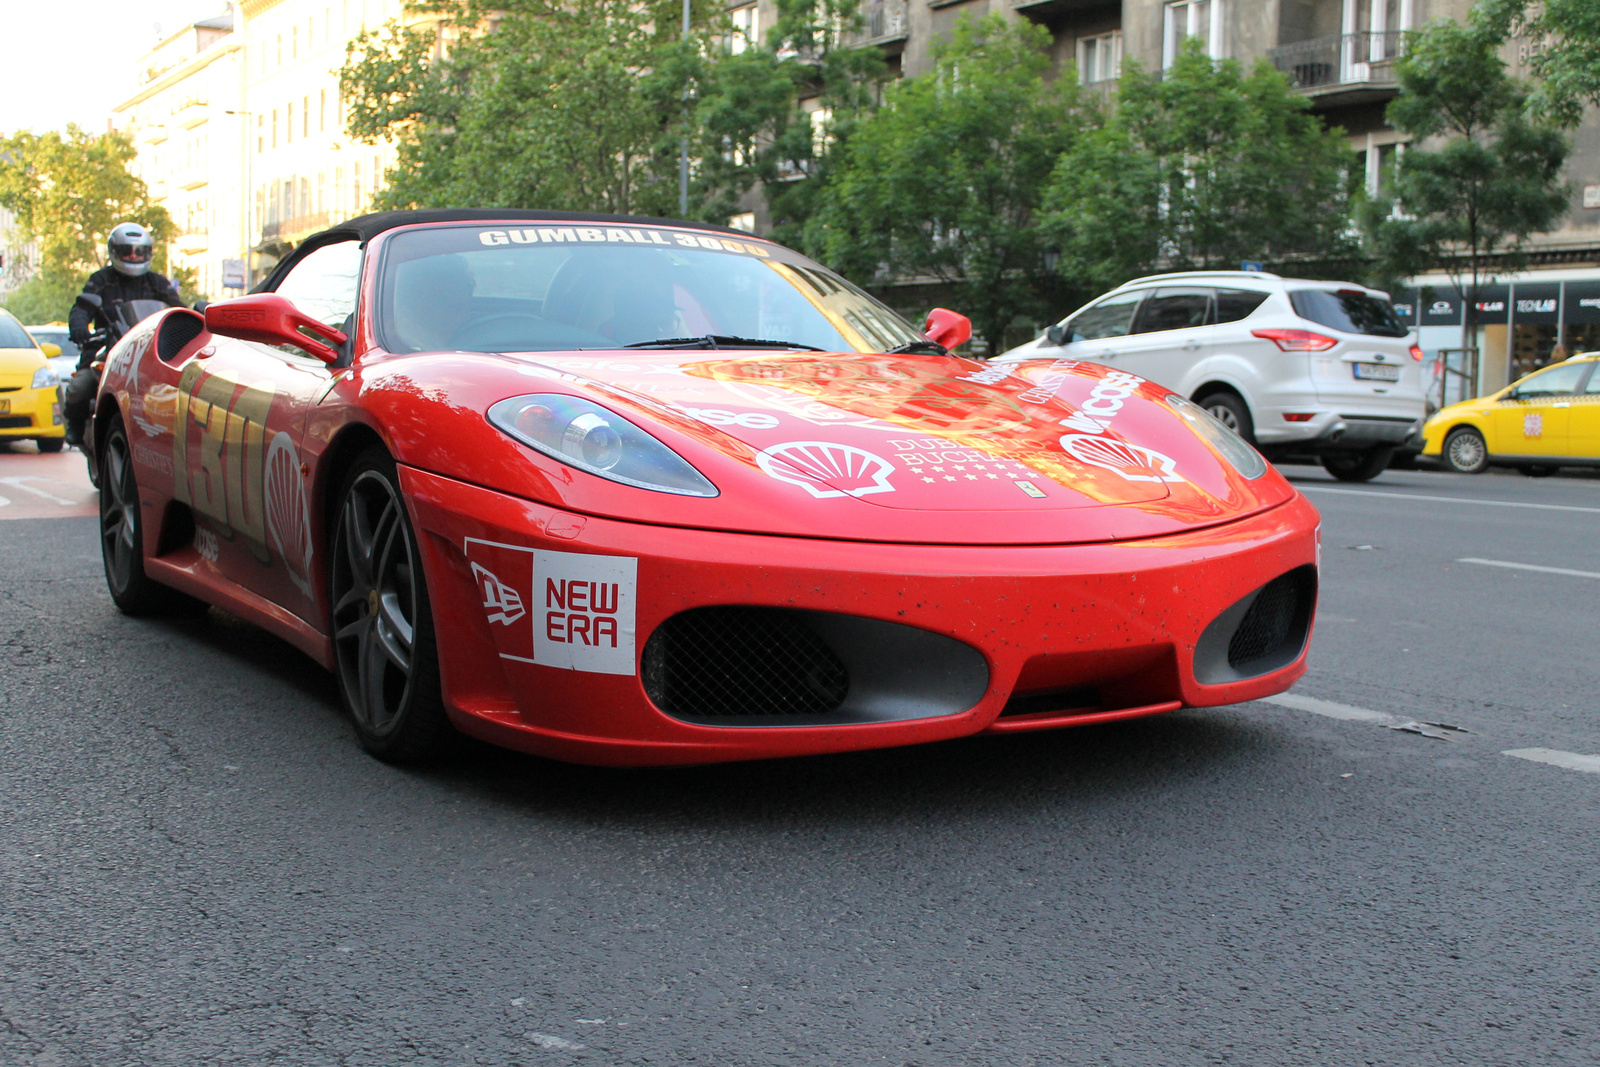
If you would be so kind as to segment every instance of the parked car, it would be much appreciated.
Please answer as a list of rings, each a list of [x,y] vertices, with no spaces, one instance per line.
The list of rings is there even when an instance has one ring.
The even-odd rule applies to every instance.
[[[1003,362],[1044,357],[1099,363],[1155,381],[1191,399],[1273,459],[1312,455],[1340,480],[1367,481],[1388,467],[1396,451],[1419,451],[1425,408],[1420,349],[1383,292],[1348,283],[1285,278],[1265,272],[1220,271],[1165,274],[1133,280],[1074,312],[1034,340],[996,357]]]
[[[31,325],[24,327],[41,347],[48,344],[56,347],[58,354],[47,357],[63,382],[68,381],[76,369],[80,353],[79,346],[70,339],[68,327],[64,322],[38,325]]]
[[[1439,459],[1447,469],[1461,473],[1480,473],[1492,466],[1512,467],[1532,476],[1550,475],[1563,466],[1600,467],[1600,352],[1586,352],[1532,373],[1489,396],[1461,402],[1441,410],[1425,423],[1423,456]]]
[[[1257,453],[1186,399],[1152,382],[1092,364],[987,364],[951,354],[971,333],[965,317],[937,310],[920,331],[822,265],[747,232],[661,220],[503,210],[381,212],[307,238],[253,295],[144,319],[110,352],[93,425],[108,590],[124,612],[148,613],[196,596],[264,627],[333,669],[362,743],[385,760],[422,759],[455,727],[496,743],[568,760],[604,764],[677,764],[842,751],[1099,722],[1248,700],[1285,690],[1303,673],[1317,587],[1317,511]]]
[[[10,313],[0,308],[0,440],[33,439],[41,452],[60,452],[64,446],[64,427],[62,419],[60,388],[62,380],[45,354],[54,346],[43,349]]]

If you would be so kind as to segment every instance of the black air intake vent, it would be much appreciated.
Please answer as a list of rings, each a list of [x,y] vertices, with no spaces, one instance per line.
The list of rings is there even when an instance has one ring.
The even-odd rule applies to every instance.
[[[987,663],[977,650],[954,638],[898,623],[818,611],[741,606],[707,606],[679,613],[662,623],[644,644],[640,674],[647,696],[668,716],[699,725],[727,727],[770,727],[887,722],[955,715],[979,703],[990,684]]]
[[[755,608],[717,607],[696,609],[676,615],[652,634],[643,654],[643,680],[648,695],[658,707],[674,717],[713,718],[731,716],[826,715],[840,708],[849,692],[849,673],[834,652],[806,625],[802,614]]]
[[[190,311],[171,314],[162,322],[156,340],[156,346],[158,357],[167,362],[174,361],[184,348],[204,331],[206,321],[200,314]]]
[[[1204,684],[1219,684],[1266,674],[1292,663],[1300,654],[1308,637],[1316,599],[1317,584],[1315,567],[1307,565],[1285,573],[1234,604],[1208,626],[1197,643],[1194,663],[1195,677]]]

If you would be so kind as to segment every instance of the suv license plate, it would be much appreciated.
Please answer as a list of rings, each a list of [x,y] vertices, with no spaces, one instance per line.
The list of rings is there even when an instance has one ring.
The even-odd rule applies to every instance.
[[[1361,363],[1354,363],[1352,366],[1354,377],[1358,379],[1393,382],[1399,381],[1401,368],[1396,365]]]
[[[0,399],[0,414],[8,414],[11,409],[11,403],[9,398]]]

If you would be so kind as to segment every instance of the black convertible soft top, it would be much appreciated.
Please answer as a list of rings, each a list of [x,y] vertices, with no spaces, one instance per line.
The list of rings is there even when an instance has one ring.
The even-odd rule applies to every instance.
[[[269,292],[275,290],[282,278],[301,258],[326,245],[354,239],[364,243],[377,235],[400,226],[448,222],[554,221],[665,225],[677,228],[732,234],[747,238],[752,235],[742,231],[706,223],[653,217],[520,209],[463,208],[459,209],[426,209],[377,212],[356,217],[308,237],[275,267],[269,275],[251,292]]]

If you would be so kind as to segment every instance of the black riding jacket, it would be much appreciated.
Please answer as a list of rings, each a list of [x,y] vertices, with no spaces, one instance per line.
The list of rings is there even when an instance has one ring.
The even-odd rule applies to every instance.
[[[83,292],[97,296],[108,306],[114,301],[157,300],[171,306],[184,306],[174,284],[163,275],[152,271],[136,277],[129,277],[108,266],[91,274],[84,285]],[[95,322],[91,323],[91,313],[79,305],[74,305],[68,317],[69,335],[78,342],[87,337],[92,325],[106,326],[103,315],[93,315]]]

